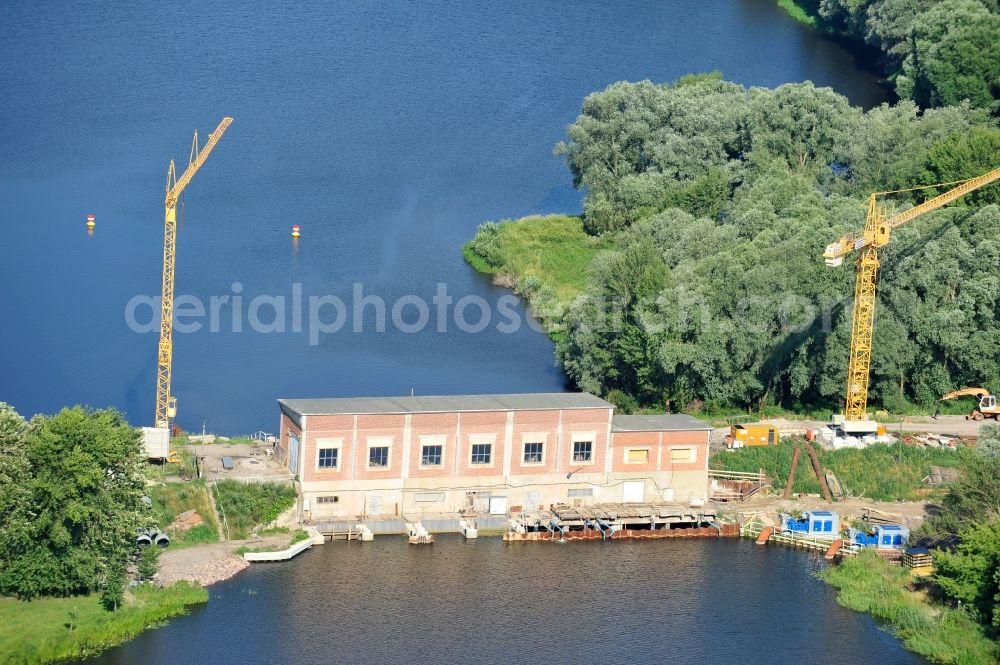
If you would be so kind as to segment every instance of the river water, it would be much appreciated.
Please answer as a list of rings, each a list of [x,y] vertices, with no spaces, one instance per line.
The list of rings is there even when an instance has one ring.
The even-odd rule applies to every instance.
[[[148,298],[159,295],[162,258],[162,194],[169,158],[185,165],[192,129],[206,136],[225,114],[236,120],[187,191],[178,243],[177,293],[193,297],[207,309],[199,331],[174,336],[174,385],[181,426],[231,433],[276,430],[278,397],[542,391],[564,389],[548,338],[526,325],[520,305],[497,302],[505,293],[462,263],[459,249],[482,220],[580,210],[581,199],[562,160],[551,153],[589,93],[621,79],[666,81],[694,71],[720,70],[731,80],[764,87],[808,79],[833,87],[861,106],[877,104],[886,94],[848,51],[789,19],[771,0],[578,1],[573,3],[353,2],[171,2],[109,3],[88,0],[72,3],[0,2],[0,189],[0,397],[27,415],[77,403],[121,408],[135,425],[152,422],[157,334]],[[285,298],[284,332],[251,332],[248,303],[255,297]],[[379,296],[407,327],[421,322],[418,298],[429,304],[428,324],[418,332],[379,331],[375,304],[354,315],[361,296]],[[466,295],[484,298],[493,313],[483,332],[469,332],[456,325],[455,308]],[[338,310],[318,299],[333,296],[345,304],[345,324],[335,335],[310,324],[309,297],[316,298],[319,320],[334,323]],[[431,300],[442,287],[453,301],[441,317]],[[299,327],[290,312],[296,288],[304,302]],[[479,323],[479,306],[469,302],[460,321]],[[263,304],[255,320],[268,323],[274,310]],[[87,213],[98,218],[93,236],[84,232]],[[293,245],[290,225],[301,224],[304,237]],[[133,327],[125,320],[128,303],[137,302]],[[219,305],[214,327],[208,312],[213,296]]]
[[[163,185],[169,158],[185,164],[192,129],[206,136],[225,114],[236,120],[186,193],[178,244],[177,291],[208,307],[219,302],[217,321],[175,336],[174,392],[180,399],[180,425],[236,433],[275,429],[278,397],[541,391],[565,388],[547,337],[523,323],[525,312],[460,260],[460,248],[481,221],[536,213],[579,212],[581,199],[562,160],[551,153],[587,94],[621,79],[663,81],[714,68],[742,84],[769,86],[808,79],[843,92],[858,106],[877,105],[886,95],[850,53],[789,19],[771,0],[713,0],[466,3],[452,1],[243,3],[217,1],[113,3],[83,0],[73,3],[0,2],[0,298],[0,397],[28,415],[76,403],[117,406],[137,425],[152,421],[156,341],[147,300],[160,289]],[[503,546],[496,538],[473,543],[443,537],[432,548],[408,548],[400,538],[320,547],[287,564],[258,566],[213,588],[210,603],[97,659],[101,663],[527,662],[840,663],[847,661],[918,663],[869,618],[837,607],[833,591],[811,576],[819,562],[801,553],[728,541]],[[377,325],[377,304],[354,315],[364,295],[410,306],[403,328],[420,320],[418,298],[430,303],[443,287],[453,303],[442,315],[432,303],[428,325],[416,333]],[[291,311],[297,289],[302,299],[339,298],[350,320],[336,333],[319,333],[306,308],[298,327]],[[249,301],[260,296],[286,299],[285,332],[250,332]],[[460,330],[454,311],[467,295],[485,299],[493,316],[481,333]],[[474,302],[463,310],[465,323],[479,321]],[[83,221],[92,212],[98,228],[88,236]],[[288,236],[292,223],[304,230],[297,244]],[[329,323],[338,312],[333,304],[320,319]],[[130,302],[137,306],[132,326],[125,317]]]
[[[457,663],[662,663],[718,665],[744,663],[839,665],[845,663],[914,664],[927,662],[905,651],[869,617],[837,606],[833,589],[812,575],[825,564],[818,555],[735,539],[503,544],[498,537],[465,542],[459,536],[439,536],[433,546],[408,546],[402,537],[380,537],[373,543],[339,542],[313,548],[289,563],[257,564],[233,579],[211,588],[211,602],[89,662],[102,665],[205,665],[209,663]]]

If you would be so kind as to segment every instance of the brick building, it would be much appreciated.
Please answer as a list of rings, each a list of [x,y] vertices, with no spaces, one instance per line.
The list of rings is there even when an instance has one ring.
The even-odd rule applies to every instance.
[[[710,426],[686,415],[632,416],[614,415],[614,405],[586,392],[450,396],[429,396],[279,400],[281,419],[276,455],[301,481],[304,513],[312,519],[370,514],[419,514],[423,512],[452,512],[464,507],[501,510],[508,505],[531,509],[557,503],[687,501],[706,498]]]

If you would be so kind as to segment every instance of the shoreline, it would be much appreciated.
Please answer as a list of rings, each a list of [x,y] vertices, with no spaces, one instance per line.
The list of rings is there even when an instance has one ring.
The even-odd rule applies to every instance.
[[[191,607],[209,602],[209,592],[198,585],[183,581],[167,587],[144,585],[128,590],[125,603],[114,612],[107,612],[101,604],[99,595],[39,598],[29,601],[7,598],[0,599],[0,643],[4,646],[3,662],[13,665],[31,665],[89,658],[132,640],[144,631],[164,626],[170,618],[189,613]]]

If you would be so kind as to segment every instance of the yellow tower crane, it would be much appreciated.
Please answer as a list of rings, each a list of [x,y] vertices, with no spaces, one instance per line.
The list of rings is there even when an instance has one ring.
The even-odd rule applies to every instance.
[[[880,262],[878,250],[889,242],[892,230],[926,213],[940,208],[975,190],[1000,180],[1000,167],[980,176],[954,184],[958,186],[911,209],[889,216],[886,207],[880,204],[878,198],[888,194],[911,190],[900,190],[874,193],[869,197],[867,217],[863,233],[843,237],[826,247],[823,255],[827,265],[833,267],[841,265],[845,256],[855,251],[861,251],[858,259],[844,419],[849,423],[860,423],[852,427],[854,431],[875,430],[874,426],[868,427],[867,402],[873,341],[877,275]],[[942,186],[930,185],[925,188]]]
[[[176,398],[170,394],[172,366],[172,323],[175,279],[176,237],[176,207],[179,198],[195,174],[202,166],[232,121],[232,117],[224,117],[215,131],[211,133],[205,145],[199,149],[198,133],[195,131],[187,168],[178,180],[176,176],[174,160],[170,162],[166,184],[163,259],[161,319],[156,386],[156,411],[154,423],[156,428],[169,428],[170,421],[176,414]]]

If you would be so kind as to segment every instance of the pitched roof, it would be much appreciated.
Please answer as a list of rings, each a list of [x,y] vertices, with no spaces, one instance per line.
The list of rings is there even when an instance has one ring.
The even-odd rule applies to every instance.
[[[299,416],[305,415],[362,414],[396,414],[419,413],[562,409],[613,408],[612,404],[589,393],[521,393],[511,394],[431,396],[369,397],[296,399],[278,399],[281,409],[297,421]]]
[[[614,415],[612,419],[612,432],[673,431],[709,431],[713,429],[710,425],[691,416],[684,414],[666,414],[662,415]]]

